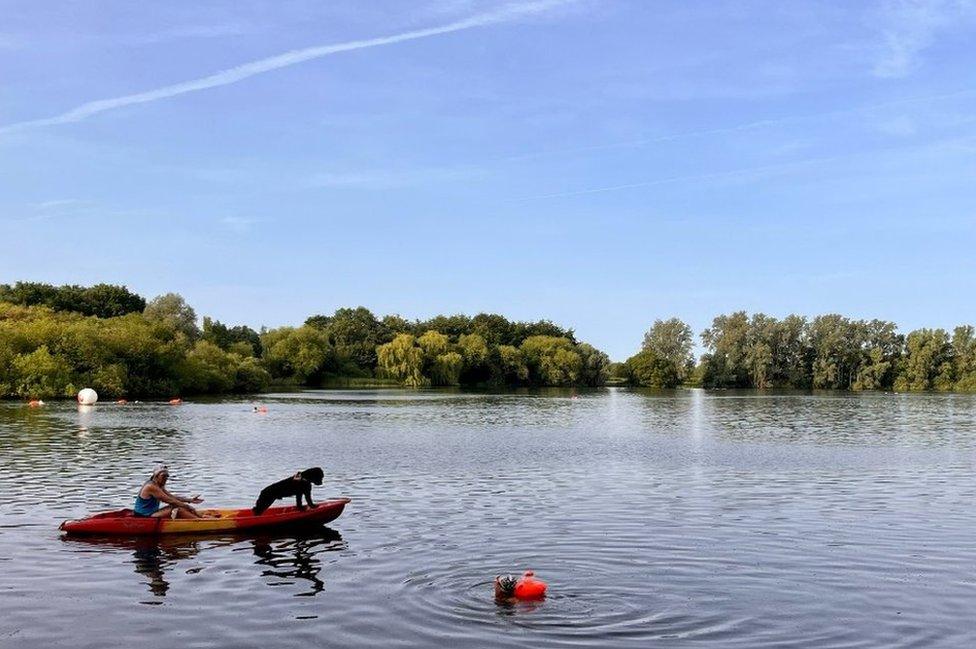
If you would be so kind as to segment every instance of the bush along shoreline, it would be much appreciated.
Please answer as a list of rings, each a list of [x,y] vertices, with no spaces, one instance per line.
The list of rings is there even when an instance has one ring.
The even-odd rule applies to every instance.
[[[608,384],[660,388],[676,387],[976,392],[976,329],[964,324],[951,331],[923,328],[902,335],[892,321],[855,320],[839,315],[773,317],[741,311],[719,316],[699,336],[704,353],[696,360],[693,329],[679,319],[656,320],[646,333],[640,350],[622,363],[611,363],[607,355],[551,321],[517,322],[496,314],[436,316],[427,320],[407,320],[397,315],[378,317],[364,307],[338,309],[331,315],[312,315],[302,325],[256,330],[244,325],[229,326],[205,316],[202,321],[181,296],[172,292],[149,301],[121,286],[103,284],[87,287],[22,282],[0,286],[0,398],[72,398],[81,387],[91,387],[107,398],[144,398],[262,392],[270,387],[306,387],[372,385],[413,387],[456,386],[487,388],[552,387],[590,387]]]
[[[310,316],[302,326],[255,330],[247,326],[229,326],[204,316],[199,327],[197,315],[181,296],[171,293],[148,301],[122,287],[101,284],[90,288],[22,282],[0,286],[0,398],[71,398],[83,387],[92,387],[105,398],[143,398],[259,392],[273,386],[319,387],[325,385],[375,383],[413,387],[441,386],[512,387],[603,385],[609,376],[610,362],[606,354],[576,339],[573,331],[547,321],[515,322],[496,314],[439,316],[423,321],[410,321],[395,315],[379,318],[364,307],[338,309],[334,314]]]

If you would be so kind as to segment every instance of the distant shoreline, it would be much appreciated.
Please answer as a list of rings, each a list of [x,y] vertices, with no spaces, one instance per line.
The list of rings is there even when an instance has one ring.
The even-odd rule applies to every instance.
[[[523,322],[492,313],[441,315],[411,322],[395,314],[378,317],[364,307],[339,308],[332,315],[312,314],[302,325],[256,330],[244,325],[230,326],[196,313],[179,294],[170,293],[148,300],[121,286],[100,284],[89,287],[20,282],[0,287],[0,396],[24,399],[70,398],[86,386],[109,398],[141,398],[260,393],[279,384],[310,387],[421,387],[520,388],[626,385],[660,389],[681,387],[918,392],[976,392],[976,328],[964,324],[951,331],[921,328],[901,335],[895,323],[882,320],[854,320],[838,314],[776,317],[742,311],[716,316],[700,337],[706,353],[694,358],[694,331],[679,318],[653,321],[639,350],[624,362],[611,362],[607,354],[576,338],[575,331],[546,320]]]

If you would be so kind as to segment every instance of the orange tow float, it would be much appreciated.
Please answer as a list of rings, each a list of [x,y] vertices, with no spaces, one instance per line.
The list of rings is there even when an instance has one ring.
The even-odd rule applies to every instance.
[[[533,571],[529,570],[515,583],[514,596],[520,600],[532,600],[544,598],[547,588],[547,584],[540,580],[535,579]]]

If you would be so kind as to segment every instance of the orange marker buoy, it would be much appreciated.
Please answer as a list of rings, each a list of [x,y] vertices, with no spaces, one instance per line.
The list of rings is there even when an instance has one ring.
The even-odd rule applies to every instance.
[[[43,401],[37,399],[33,399],[28,402],[28,407],[33,408],[41,407],[41,406],[45,405]]]
[[[521,600],[534,600],[544,598],[547,588],[547,584],[540,580],[535,579],[533,571],[529,570],[515,583],[514,594],[515,598]]]
[[[169,406],[170,405],[181,405],[183,402],[181,398],[174,398],[168,401]]]

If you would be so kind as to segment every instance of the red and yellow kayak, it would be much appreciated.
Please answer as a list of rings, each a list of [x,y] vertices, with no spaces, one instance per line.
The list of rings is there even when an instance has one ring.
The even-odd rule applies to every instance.
[[[88,535],[140,536],[163,534],[192,534],[259,530],[305,523],[327,523],[339,517],[350,499],[343,498],[321,502],[312,507],[301,510],[294,506],[270,508],[256,517],[250,509],[219,509],[199,510],[201,514],[211,517],[203,519],[181,519],[138,517],[129,509],[100,513],[82,519],[65,521],[59,528],[69,534]]]

